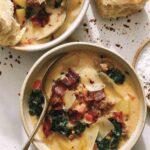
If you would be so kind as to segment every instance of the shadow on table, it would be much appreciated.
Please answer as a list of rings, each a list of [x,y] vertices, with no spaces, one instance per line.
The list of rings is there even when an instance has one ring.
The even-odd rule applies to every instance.
[[[35,148],[36,147],[32,145],[30,149],[31,150],[38,150]]]
[[[133,148],[132,150],[146,150],[144,141],[142,135],[141,137]]]
[[[147,120],[146,124],[150,127],[150,109],[148,109],[147,114]]]

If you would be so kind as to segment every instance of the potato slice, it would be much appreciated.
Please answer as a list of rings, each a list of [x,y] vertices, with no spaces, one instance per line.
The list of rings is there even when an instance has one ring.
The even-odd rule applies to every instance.
[[[123,114],[128,116],[130,112],[130,103],[129,99],[125,99],[121,100],[117,103],[115,107],[117,110],[118,111],[123,112]]]
[[[106,90],[111,91],[112,94],[113,92],[113,95],[119,97],[121,99],[123,99],[123,95],[124,95],[122,91],[122,87],[121,89],[120,86],[119,86],[113,82],[113,81],[110,77],[105,74],[106,73],[101,72],[99,75],[100,78],[106,87],[105,88]]]
[[[105,117],[101,117],[98,122],[99,128],[99,132],[98,135],[100,139],[101,137],[101,140],[105,138],[113,129],[114,131],[114,125]]]
[[[23,8],[19,9],[16,9],[16,14],[18,22],[22,25],[25,21],[25,9]]]
[[[16,4],[24,8],[26,7],[26,0],[13,0],[15,3]]]

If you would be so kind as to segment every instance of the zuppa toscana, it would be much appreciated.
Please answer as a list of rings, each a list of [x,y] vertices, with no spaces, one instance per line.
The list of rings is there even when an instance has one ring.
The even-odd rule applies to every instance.
[[[48,77],[46,87],[47,95],[49,95],[49,108],[42,124],[38,132],[39,135],[44,143],[52,150],[116,150],[121,148],[127,141],[135,130],[139,117],[140,109],[139,102],[134,84],[128,72],[114,60],[104,55],[101,55],[95,52],[83,51],[76,51],[65,55],[60,61],[55,64]],[[35,125],[42,111],[44,99],[40,89],[41,83],[41,76],[40,73],[35,80],[28,102],[29,106],[29,111],[34,125]]]
[[[51,41],[55,39],[61,35],[67,30],[76,18],[80,12],[82,5],[83,0],[75,0],[69,1],[67,8],[67,11],[65,8],[66,4],[66,0],[1,0],[0,3],[0,46],[13,46],[18,45],[16,46],[31,45],[45,43]],[[61,27],[61,23],[65,20],[64,24]],[[56,30],[57,28],[58,30],[52,34],[49,34]],[[66,16],[67,13],[67,18]]]

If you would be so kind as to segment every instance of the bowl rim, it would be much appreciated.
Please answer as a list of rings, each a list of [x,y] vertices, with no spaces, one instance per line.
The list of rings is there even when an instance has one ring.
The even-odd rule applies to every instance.
[[[75,20],[73,22],[67,30],[61,35],[57,38],[52,41],[47,42],[43,44],[31,45],[23,46],[19,46],[9,47],[12,49],[17,51],[32,52],[43,51],[58,45],[59,44],[67,39],[75,30],[80,24],[88,8],[90,1],[91,0],[84,0],[84,1],[81,8],[79,13]]]
[[[130,145],[128,149],[128,150],[129,150],[133,148],[133,147],[137,142],[141,135],[144,129],[146,120],[147,112],[146,98],[145,96],[144,89],[142,85],[142,83],[133,67],[119,54],[117,52],[113,51],[108,48],[101,46],[100,46],[96,44],[85,42],[71,42],[69,43],[60,45],[50,50],[41,56],[33,65],[26,76],[21,89],[20,100],[20,108],[21,120],[25,131],[27,135],[28,138],[29,136],[28,130],[26,125],[25,116],[23,110],[23,101],[24,93],[26,86],[26,82],[27,84],[28,80],[32,74],[32,73],[41,62],[46,58],[52,54],[56,52],[59,52],[60,49],[63,49],[67,47],[79,45],[80,46],[85,46],[83,45],[94,47],[98,49],[102,49],[109,53],[113,54],[116,57],[120,58],[120,60],[128,66],[136,77],[137,80],[139,84],[140,89],[142,93],[143,101],[143,107],[144,109],[142,111],[143,114],[142,115],[141,125],[137,132],[133,142]],[[36,143],[33,140],[33,145],[39,150],[40,150]],[[119,150],[127,150],[127,149],[122,149],[122,148]]]

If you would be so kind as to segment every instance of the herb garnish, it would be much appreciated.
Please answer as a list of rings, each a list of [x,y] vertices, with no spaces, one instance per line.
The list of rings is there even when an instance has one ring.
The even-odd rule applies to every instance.
[[[31,116],[35,116],[39,117],[41,115],[43,108],[42,106],[44,102],[44,98],[41,91],[39,90],[32,90],[31,94],[29,98],[28,105],[29,103],[29,112]]]
[[[110,120],[114,126],[115,129],[112,131],[112,133],[111,137],[108,136],[103,139],[104,140],[99,140],[99,138],[96,139],[96,143],[97,145],[99,150],[117,150],[118,148],[119,143],[122,133],[122,124],[117,121],[116,119],[112,118]]]
[[[55,8],[57,8],[61,6],[62,0],[55,0]]]
[[[110,68],[107,72],[106,70],[106,74],[117,84],[123,84],[125,80],[125,76],[119,69],[115,68]]]

